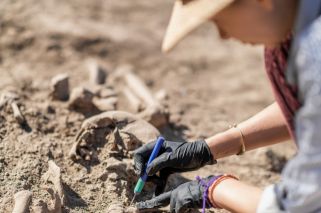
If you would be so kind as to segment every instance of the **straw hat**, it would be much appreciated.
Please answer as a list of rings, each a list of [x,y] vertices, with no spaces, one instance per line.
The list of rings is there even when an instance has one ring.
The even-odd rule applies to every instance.
[[[223,9],[232,3],[235,0],[176,0],[174,6],[172,14],[169,25],[166,32],[162,47],[163,52],[167,52],[171,50],[177,43],[194,30],[202,24],[207,21]]]

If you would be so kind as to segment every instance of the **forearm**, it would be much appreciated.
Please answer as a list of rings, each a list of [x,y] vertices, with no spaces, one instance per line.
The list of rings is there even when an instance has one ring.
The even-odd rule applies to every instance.
[[[217,185],[213,191],[212,197],[215,202],[219,207],[223,208],[232,212],[245,213],[249,213],[256,212],[257,207],[261,198],[262,190],[256,187],[251,186],[234,179],[226,179]]]
[[[257,114],[249,119],[239,124],[238,127],[241,130],[244,137],[245,146],[247,151],[250,150],[261,147],[281,142],[290,139],[289,133],[287,129],[285,120],[279,107],[276,103],[274,103]],[[207,139],[206,140],[210,148],[213,155],[217,159],[236,154],[241,150],[241,135],[238,129],[232,128]]]

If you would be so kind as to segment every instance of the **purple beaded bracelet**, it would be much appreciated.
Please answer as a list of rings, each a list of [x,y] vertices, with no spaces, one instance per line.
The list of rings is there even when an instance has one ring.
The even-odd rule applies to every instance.
[[[205,213],[205,208],[208,206],[213,207],[215,208],[209,200],[208,195],[208,191],[210,187],[216,180],[222,176],[223,175],[217,175],[219,176],[214,176],[206,183],[203,179],[198,176],[196,177],[196,181],[197,180],[201,183],[202,187],[204,187],[205,188],[202,199],[203,200],[202,207],[202,213]]]

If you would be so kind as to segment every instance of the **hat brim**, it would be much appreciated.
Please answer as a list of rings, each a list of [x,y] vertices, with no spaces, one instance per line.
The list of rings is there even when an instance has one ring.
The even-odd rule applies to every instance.
[[[184,4],[181,0],[176,0],[168,27],[163,41],[162,48],[162,52],[168,52],[176,46],[178,42],[182,40],[186,36],[202,24],[207,21],[233,2],[235,0],[194,0]]]

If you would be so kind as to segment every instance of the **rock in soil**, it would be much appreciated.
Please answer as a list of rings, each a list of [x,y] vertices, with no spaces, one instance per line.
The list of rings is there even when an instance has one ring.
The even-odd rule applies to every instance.
[[[127,112],[119,111],[112,111],[99,114],[89,118],[84,121],[80,130],[77,135],[76,140],[70,152],[69,156],[74,159],[79,155],[91,155],[91,149],[100,145],[107,143],[111,150],[117,150],[117,147],[130,151],[135,149],[144,143],[154,140],[160,135],[159,131],[153,126],[147,122],[132,114]]]
[[[77,87],[72,90],[69,102],[69,109],[70,109],[83,114],[86,116],[88,116],[99,113],[100,111],[95,105],[93,102],[94,94],[87,89],[83,87]]]
[[[100,65],[95,61],[89,61],[88,63],[88,67],[89,79],[90,83],[95,84],[104,84],[106,80],[107,75],[107,71]]]
[[[51,95],[54,100],[59,100],[64,101],[68,100],[69,96],[69,76],[66,74],[59,74],[52,78],[51,83]]]

